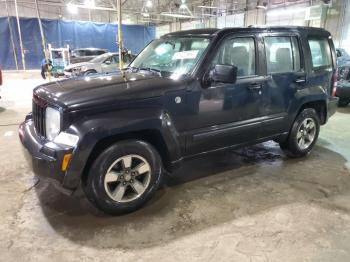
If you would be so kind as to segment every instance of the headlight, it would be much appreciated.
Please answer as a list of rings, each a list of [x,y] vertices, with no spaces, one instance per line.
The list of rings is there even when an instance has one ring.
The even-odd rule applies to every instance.
[[[46,110],[45,118],[45,122],[46,128],[45,126],[46,131],[46,135],[49,140],[52,140],[59,134],[61,125],[61,119],[60,112],[57,110],[50,107],[47,107]]]

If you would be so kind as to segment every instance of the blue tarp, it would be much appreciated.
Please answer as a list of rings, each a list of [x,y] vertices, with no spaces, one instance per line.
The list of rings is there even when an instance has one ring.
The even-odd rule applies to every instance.
[[[90,47],[102,48],[107,49],[112,52],[117,52],[116,38],[118,25],[114,24],[95,23],[91,22],[55,20],[42,19],[42,23],[46,42],[51,44],[55,48],[64,47],[68,44],[71,49]],[[20,18],[20,23],[22,35],[22,39],[25,52],[25,61],[27,69],[36,69],[40,68],[40,62],[43,57],[38,19],[34,18]],[[133,53],[137,53],[141,51],[145,45],[155,38],[155,28],[146,26],[134,25],[122,25],[124,46]],[[0,17],[0,65],[2,69],[16,69],[10,37],[10,31],[7,17]],[[12,26],[14,40],[18,63],[20,68],[22,68],[20,47],[16,19],[15,17],[10,17],[10,22]]]

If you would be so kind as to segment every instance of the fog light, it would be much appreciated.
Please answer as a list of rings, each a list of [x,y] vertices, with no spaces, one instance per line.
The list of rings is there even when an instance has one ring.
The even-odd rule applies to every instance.
[[[70,153],[66,154],[65,154],[63,158],[62,163],[61,169],[62,171],[66,171],[70,160],[72,156],[72,154]]]

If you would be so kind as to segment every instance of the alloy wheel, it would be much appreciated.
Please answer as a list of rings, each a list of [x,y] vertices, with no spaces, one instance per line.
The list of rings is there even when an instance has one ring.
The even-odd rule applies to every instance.
[[[151,169],[150,165],[146,159],[138,155],[126,155],[119,158],[111,164],[104,178],[104,187],[107,194],[110,198],[117,202],[129,202],[134,200],[140,197],[146,190],[150,183],[151,177]]]
[[[316,126],[315,121],[311,118],[306,118],[301,124],[299,127],[297,134],[297,143],[300,149],[303,150],[307,149],[314,141],[316,136]]]

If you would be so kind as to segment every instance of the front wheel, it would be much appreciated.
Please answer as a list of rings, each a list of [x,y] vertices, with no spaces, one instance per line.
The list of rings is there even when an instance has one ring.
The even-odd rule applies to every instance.
[[[143,141],[135,140],[128,140],[114,144],[102,152],[96,159],[88,173],[87,181],[84,185],[84,190],[91,203],[104,212],[112,215],[132,212],[138,209],[149,200],[150,200],[160,186],[162,174],[162,164],[160,156],[153,146]]]
[[[82,75],[87,76],[92,75],[98,73],[94,70],[89,70],[83,73],[85,74]]]
[[[305,156],[310,153],[316,142],[319,134],[320,127],[320,123],[319,118],[315,110],[311,108],[307,108],[302,111],[297,117],[292,127],[288,136],[287,140],[280,143],[281,149],[290,157],[300,157]]]

